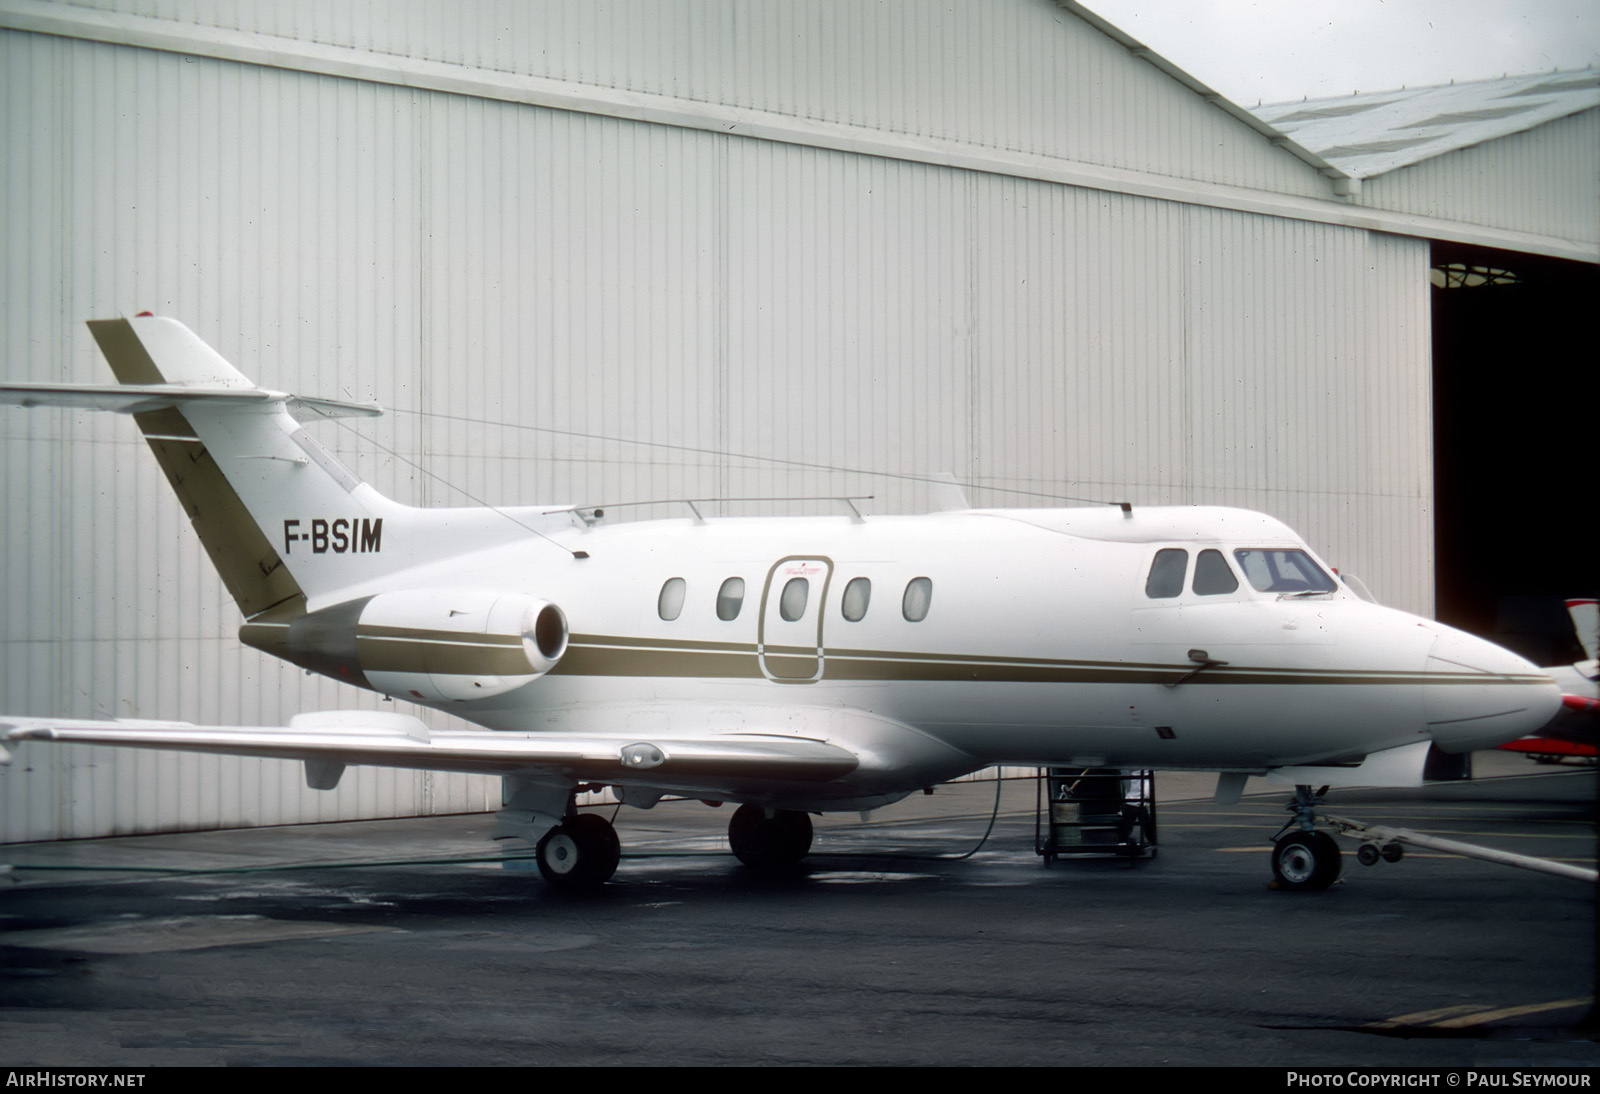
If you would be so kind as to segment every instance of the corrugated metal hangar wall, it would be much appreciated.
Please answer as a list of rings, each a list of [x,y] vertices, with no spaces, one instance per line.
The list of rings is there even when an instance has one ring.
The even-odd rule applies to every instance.
[[[923,5],[628,3],[607,6],[228,4],[229,26],[198,26],[190,4],[0,4],[5,208],[0,334],[11,379],[103,381],[108,375],[81,321],[147,309],[181,318],[254,379],[277,389],[380,402],[394,412],[372,423],[315,426],[320,438],[382,490],[414,504],[613,502],[655,497],[873,493],[872,512],[925,509],[928,475],[950,470],[978,504],[1046,504],[1010,490],[1142,503],[1231,503],[1275,513],[1397,607],[1431,610],[1428,242],[1343,222],[1332,178],[1083,18],[1075,7],[1030,0]],[[132,423],[114,416],[2,409],[4,641],[0,710],[279,725],[293,713],[372,701],[239,646],[238,617]],[[306,790],[298,764],[31,745],[0,777],[4,840],[481,809],[499,803],[491,780],[363,769],[330,794]]]
[[[1563,601],[1598,594],[1592,530],[1580,520],[1545,520],[1531,543],[1526,520],[1505,520],[1506,513],[1557,514],[1572,508],[1574,475],[1593,463],[1593,438],[1569,409],[1592,407],[1600,397],[1600,373],[1592,367],[1593,302],[1600,297],[1600,74],[1591,69],[1513,75],[1258,106],[1251,112],[1351,177],[1358,205],[1435,222],[1422,232],[1432,237],[1432,410],[1434,445],[1435,610],[1438,619],[1511,648],[1539,665],[1565,664],[1585,658]]]

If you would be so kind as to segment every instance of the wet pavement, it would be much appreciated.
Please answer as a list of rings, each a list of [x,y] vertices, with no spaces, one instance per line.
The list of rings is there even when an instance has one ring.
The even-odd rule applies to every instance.
[[[0,846],[0,1058],[6,1065],[563,1064],[950,1064],[1585,1065],[1600,1063],[1600,1048],[1575,1029],[1594,993],[1594,887],[1582,883],[1423,851],[1366,869],[1346,853],[1343,881],[1320,895],[1270,891],[1267,841],[1285,818],[1283,789],[1215,806],[1208,778],[1161,776],[1159,857],[1140,862],[1074,859],[1046,868],[1034,853],[1034,782],[1008,780],[988,842],[995,783],[961,783],[860,818],[819,817],[814,855],[791,878],[756,877],[725,851],[728,809],[681,801],[617,815],[626,856],[612,884],[587,897],[548,890],[530,860],[497,860],[487,815]],[[1478,767],[1499,777],[1409,791],[1334,791],[1329,812],[1592,866],[1594,771],[1541,769],[1518,757],[1495,756]]]

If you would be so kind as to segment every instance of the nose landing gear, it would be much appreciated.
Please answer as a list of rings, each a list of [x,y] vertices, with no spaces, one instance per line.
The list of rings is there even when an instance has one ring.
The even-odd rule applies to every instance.
[[[1315,891],[1325,889],[1335,882],[1341,873],[1341,852],[1332,837],[1323,832],[1315,831],[1309,833],[1297,832],[1282,837],[1277,840],[1272,856],[1272,865],[1275,886],[1280,889],[1295,891]]]
[[[1290,891],[1318,891],[1326,889],[1339,878],[1342,866],[1340,849],[1332,836],[1315,828],[1315,811],[1329,788],[1325,786],[1314,793],[1309,785],[1297,785],[1295,799],[1285,807],[1295,815],[1274,838],[1275,845],[1271,859],[1274,878],[1273,888]]]

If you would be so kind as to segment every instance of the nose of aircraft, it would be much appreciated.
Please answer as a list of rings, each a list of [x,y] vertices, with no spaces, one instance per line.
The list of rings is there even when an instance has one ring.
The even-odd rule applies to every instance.
[[[1453,753],[1492,747],[1543,728],[1561,707],[1561,689],[1551,677],[1523,658],[1488,641],[1441,626],[1426,661],[1425,707],[1430,734],[1442,750]]]

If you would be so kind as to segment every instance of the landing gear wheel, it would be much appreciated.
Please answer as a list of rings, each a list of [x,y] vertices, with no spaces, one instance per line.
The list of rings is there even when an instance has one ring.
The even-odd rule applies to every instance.
[[[1391,863],[1395,863],[1401,861],[1404,856],[1404,846],[1397,842],[1392,842],[1384,845],[1381,849],[1381,855],[1384,861]]]
[[[729,840],[732,851],[744,865],[758,871],[780,870],[797,864],[809,851],[813,836],[813,829],[809,816],[803,812],[776,809],[770,818],[761,806],[744,804],[736,811],[730,821]]]
[[[620,843],[611,824],[597,814],[580,814],[568,818],[552,829],[538,842],[536,855],[539,870],[547,882],[557,888],[572,890],[597,889],[612,877],[620,861]]]
[[[1278,888],[1294,891],[1319,891],[1327,888],[1338,878],[1341,868],[1341,858],[1339,848],[1331,836],[1319,831],[1297,831],[1278,839],[1272,857],[1272,869]]]
[[[1359,848],[1357,854],[1358,861],[1364,866],[1372,866],[1381,860],[1381,852],[1378,846],[1372,843],[1363,843]]]

